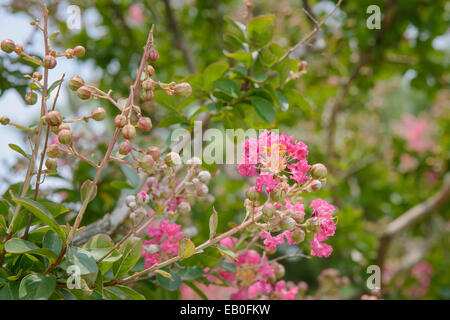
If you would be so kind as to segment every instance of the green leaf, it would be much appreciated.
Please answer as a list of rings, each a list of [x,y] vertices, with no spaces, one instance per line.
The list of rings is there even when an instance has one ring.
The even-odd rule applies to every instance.
[[[237,61],[241,62],[248,68],[251,66],[252,62],[252,54],[249,52],[236,52],[234,53],[225,53],[225,57],[226,56]]]
[[[227,262],[223,262],[223,261],[218,264],[218,265],[225,269],[225,270],[233,272],[236,272],[237,269],[235,264]]]
[[[196,283],[189,281],[185,281],[184,283],[192,289],[198,296],[204,300],[208,300],[208,298],[204,292],[199,289],[197,285],[194,284]]]
[[[157,274],[156,277],[157,282],[164,288],[170,291],[172,291],[176,290],[181,286],[182,282],[182,281],[179,275],[175,273],[171,273],[172,277],[172,280],[166,277],[167,276],[162,276],[161,274]]]
[[[92,201],[95,197],[97,193],[97,185],[92,181],[88,179],[89,180],[84,181],[84,182],[81,187],[80,190],[81,201],[84,202],[87,197],[89,196],[88,202]]]
[[[57,254],[59,254],[62,248],[62,244],[61,240],[55,232],[51,230],[48,230],[44,235],[42,242],[42,247],[48,249]]]
[[[56,276],[49,274],[50,275],[36,274],[30,274],[25,276],[20,283],[19,292],[19,298],[26,300],[48,299],[52,294],[56,286]]]
[[[96,261],[92,254],[88,252],[88,251],[78,247],[69,247],[66,254],[67,262],[68,266],[73,265],[77,266],[79,269],[79,274],[82,275],[92,274],[98,272]]]
[[[274,15],[266,15],[264,16],[259,16],[252,18],[248,24],[247,32],[250,43],[253,48],[257,49],[261,48],[265,45],[272,39],[274,28]]]
[[[208,66],[203,73],[203,86],[204,90],[208,92],[212,90],[213,88],[213,84],[216,80],[221,78],[226,71],[228,70],[229,66],[227,62],[223,61],[218,61]]]
[[[69,209],[65,206],[61,204],[53,202],[49,200],[45,199],[38,199],[40,200],[36,200],[40,203],[46,208],[48,209],[48,210],[54,218],[55,218],[61,215],[62,214],[69,212]]]
[[[61,81],[62,80],[57,80],[53,82],[48,89],[47,94],[47,98],[48,98],[53,90],[58,87]]]
[[[98,234],[89,239],[89,241],[82,247],[85,249],[110,248],[114,247],[114,243],[109,235],[105,234]]]
[[[54,219],[48,210],[40,203],[30,199],[20,198],[13,198],[14,203],[22,205],[25,208],[30,211],[39,219],[44,223],[51,227],[58,235],[64,242],[65,239],[65,234],[63,230]]]
[[[288,99],[280,92],[277,92],[277,96],[280,103],[281,110],[285,112],[289,109],[289,103]]]
[[[235,260],[237,259],[237,257],[236,253],[231,250],[230,249],[223,246],[217,246],[216,248],[218,249],[221,255],[225,255],[230,257]]]
[[[134,187],[124,181],[113,181],[110,183],[111,187],[112,187],[119,190],[126,189],[134,189]]]
[[[236,82],[230,79],[219,79],[214,82],[214,88],[224,93],[229,96],[234,98],[238,98],[239,96],[239,88]]]
[[[203,272],[204,273],[202,268],[198,266],[195,266],[191,267],[187,267],[177,272],[177,273],[181,278],[183,281],[186,280],[191,280],[199,278],[203,276]]]
[[[140,178],[139,176],[134,169],[128,166],[120,166],[121,169],[127,179],[135,189],[136,188],[139,186],[140,182]]]
[[[180,115],[176,114],[172,114],[167,116],[165,118],[158,123],[158,127],[161,128],[169,127],[169,126],[180,123],[185,123],[187,124],[188,122],[186,118]]]
[[[25,254],[25,253],[39,255],[48,258],[51,262],[56,261],[57,257],[58,257],[56,253],[47,248],[40,248],[34,244],[28,241],[17,238],[12,238],[5,243],[5,248],[6,252],[10,253],[19,254]]]
[[[173,278],[171,274],[170,273],[160,269],[156,270],[155,269],[154,273],[161,275],[171,280],[173,280]]]
[[[180,247],[180,256],[184,259],[191,257],[195,252],[195,244],[188,238],[183,238],[182,240],[181,238],[179,249]]]
[[[263,98],[255,96],[252,96],[250,99],[252,103],[252,105],[255,109],[259,116],[268,123],[272,123],[275,119],[275,112],[271,103],[267,100]]]
[[[213,208],[213,212],[210,217],[209,221],[209,225],[210,239],[212,239],[215,235],[217,230],[218,222],[218,214],[214,207]]]
[[[8,144],[9,148],[25,157],[25,158],[29,160],[31,159],[31,155],[28,154],[22,149],[18,146],[14,144]]]
[[[111,294],[111,293],[122,300],[146,300],[144,296],[131,288],[126,286],[120,285],[115,285],[117,286],[107,287],[103,289],[108,293]]]
[[[131,237],[124,241],[119,250],[122,255],[122,258],[114,263],[113,268],[114,278],[116,279],[124,277],[127,273],[136,263],[139,259],[141,255],[142,251],[142,239],[135,237]]]

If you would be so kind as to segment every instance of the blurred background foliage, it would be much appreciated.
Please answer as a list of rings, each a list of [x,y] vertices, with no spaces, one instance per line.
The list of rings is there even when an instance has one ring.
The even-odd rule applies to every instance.
[[[330,200],[339,210],[337,232],[330,242],[335,251],[328,259],[300,259],[283,261],[289,281],[305,281],[313,290],[318,287],[317,277],[325,268],[335,268],[350,279],[350,285],[341,289],[336,298],[358,298],[366,292],[367,266],[375,263],[380,236],[388,224],[407,210],[426,200],[438,191],[449,168],[450,151],[449,30],[450,7],[447,1],[407,0],[371,0],[345,1],[309,44],[300,46],[292,52],[291,58],[308,62],[307,73],[289,84],[288,107],[276,112],[275,121],[269,125],[257,117],[239,115],[233,111],[226,115],[214,114],[208,106],[210,119],[206,127],[261,127],[276,128],[305,142],[310,148],[309,163],[323,162],[330,170],[327,186],[315,196]],[[196,89],[194,82],[212,62],[225,61],[232,68],[242,64],[223,55],[236,49],[228,17],[245,23],[246,6],[242,0],[208,1],[182,0],[132,1],[80,1],[70,2],[81,7],[82,29],[73,31],[67,28],[65,10],[69,3],[56,1],[48,1],[53,28],[62,30],[56,41],[61,47],[85,46],[87,53],[80,64],[80,68],[93,68],[98,87],[104,90],[111,88],[116,96],[124,96],[133,78],[151,24],[155,25],[155,41],[161,57],[155,65],[157,80],[167,82],[185,79]],[[383,282],[384,298],[450,298],[450,222],[450,206],[448,202],[397,236],[392,241],[385,263]],[[274,14],[273,41],[283,47],[291,47],[307,35],[336,3],[329,1],[301,0],[254,0],[250,9],[251,15]],[[208,238],[207,220],[213,204],[224,220],[237,222],[244,213],[243,200],[248,182],[238,176],[234,166],[218,165],[210,190],[215,197],[214,203],[196,205],[193,209],[193,221],[199,232],[194,241]],[[141,142],[165,147],[169,130],[181,126],[191,128],[193,119],[206,120],[205,114],[199,112],[197,117],[189,117],[197,110],[183,109],[155,97],[155,101],[141,106],[159,128]],[[120,191],[110,187],[110,182],[125,177],[118,166],[107,169],[99,187],[99,196],[90,206],[85,224],[95,221],[114,208]],[[2,92],[11,87],[24,95],[25,88],[19,71],[7,69],[2,62],[0,84]],[[75,163],[77,167],[71,181],[73,188],[64,188],[68,202],[77,202],[79,185],[91,174],[84,164]],[[32,17],[39,15],[36,1],[14,0],[5,7],[13,14],[24,12]],[[366,25],[368,5],[379,5],[382,15],[381,30],[370,30]],[[107,141],[100,135],[85,132],[85,139],[94,141],[91,152],[101,154]],[[145,287],[138,289],[149,297],[176,298],[178,294],[164,293]],[[420,281],[416,274],[425,261],[432,272],[429,283]],[[72,111],[76,114],[79,102],[71,98],[68,103]],[[414,125],[421,119],[425,124],[412,133]],[[427,139],[427,147],[413,145]],[[105,103],[112,119],[115,111]],[[407,114],[414,117],[412,123],[405,120]],[[225,231],[228,227],[224,222],[218,231]],[[427,288],[424,292],[417,290],[417,286]],[[289,248],[282,248],[281,252],[289,252]]]

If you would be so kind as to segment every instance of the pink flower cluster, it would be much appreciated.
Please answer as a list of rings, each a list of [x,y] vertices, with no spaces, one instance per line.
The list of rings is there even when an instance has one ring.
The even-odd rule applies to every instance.
[[[329,204],[324,200],[320,199],[316,199],[312,201],[310,206],[313,210],[312,217],[316,217],[318,220],[318,225],[320,226],[320,230],[316,233],[314,235],[311,241],[311,255],[319,257],[328,257],[331,253],[333,248],[329,245],[322,242],[327,240],[329,236],[333,236],[335,234],[336,226],[332,215],[335,209],[333,205]]]
[[[274,189],[280,182],[280,176],[287,173],[289,177],[300,184],[309,179],[305,176],[311,166],[307,162],[306,157],[308,153],[307,145],[300,141],[294,141],[294,137],[283,134],[279,135],[273,132],[266,130],[257,138],[251,138],[246,140],[243,144],[244,151],[238,168],[241,175],[252,177],[258,176],[255,182],[255,187],[258,192],[262,192],[264,188],[268,193]]]
[[[426,119],[421,118],[417,118],[411,114],[406,114],[403,118],[400,124],[397,125],[395,129],[397,134],[398,135],[407,141],[407,149],[421,153],[434,149],[435,143],[431,137],[432,133],[432,126],[428,123]]]
[[[168,220],[164,220],[160,222],[158,227],[149,226],[147,230],[147,234],[150,239],[144,242],[144,248],[142,254],[144,258],[145,262],[145,269],[155,264],[160,262],[162,255],[167,256],[175,256],[179,254],[179,242],[182,238],[184,234],[181,230],[181,225],[176,224],[172,223]],[[145,249],[151,247],[151,245],[155,245],[159,246],[158,250],[147,250]]]

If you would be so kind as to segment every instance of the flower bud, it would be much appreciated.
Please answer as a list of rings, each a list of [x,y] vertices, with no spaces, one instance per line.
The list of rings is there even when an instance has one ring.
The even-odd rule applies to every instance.
[[[180,214],[187,214],[191,211],[191,207],[189,203],[185,201],[181,202],[178,206],[178,210]]]
[[[319,179],[326,178],[327,174],[327,169],[323,164],[317,163],[318,164],[314,164],[311,168],[311,176],[315,179]]]
[[[275,232],[280,231],[280,227],[281,219],[279,215],[277,213],[269,222],[269,229],[271,232]]]
[[[85,51],[86,51],[84,47],[82,46],[77,46],[73,49],[73,53],[79,58],[84,56],[85,55]]]
[[[286,192],[283,190],[275,189],[270,192],[270,198],[275,202],[279,203],[283,202],[286,196]]]
[[[93,109],[91,113],[91,117],[95,120],[97,121],[101,121],[105,119],[106,115],[106,112],[104,108],[98,107],[94,109]]]
[[[0,117],[0,124],[5,125],[9,124],[10,120],[8,117]]]
[[[293,232],[291,236],[293,241],[300,243],[304,241],[305,237],[305,232],[302,230],[298,228],[296,228]]]
[[[11,53],[15,48],[15,44],[12,40],[8,39],[6,39],[1,41],[1,48],[4,52],[9,53]]]
[[[39,81],[42,79],[42,74],[39,72],[35,72],[32,74],[32,78],[33,78]]]
[[[174,87],[174,92],[175,96],[181,96],[185,97],[189,96],[192,92],[192,88],[189,83],[183,82],[185,83],[176,84]]]
[[[47,158],[45,162],[45,165],[48,170],[52,171],[57,169],[57,160],[51,158]]]
[[[60,154],[60,151],[57,145],[56,144],[52,144],[48,146],[46,152],[48,157],[51,158],[58,158]]]
[[[153,47],[149,49],[148,55],[147,57],[150,62],[153,62],[158,60],[159,58],[159,54],[157,50]]]
[[[147,148],[146,153],[147,154],[152,156],[152,158],[156,160],[160,158],[161,154],[161,153],[158,147],[152,146],[151,146]]]
[[[58,141],[62,144],[67,145],[71,143],[72,141],[72,134],[70,130],[63,129],[65,130],[61,130],[58,134]]]
[[[281,221],[280,225],[281,229],[286,230],[292,230],[295,228],[296,224],[295,220],[289,216],[284,216]]]
[[[154,95],[154,94],[153,90],[143,90],[141,93],[141,99],[145,101],[151,101],[153,99]]]
[[[138,206],[145,204],[149,202],[149,195],[143,191],[137,193],[135,199],[136,197],[136,202]]]
[[[23,46],[21,44],[17,44],[14,49],[14,52],[17,54],[21,54],[24,50]]]
[[[278,280],[279,279],[283,277],[284,277],[285,273],[285,267],[281,264],[276,262],[272,264],[273,269],[274,269],[275,276]]]
[[[158,179],[155,177],[150,177],[146,180],[146,184],[149,189],[150,189],[158,183]]]
[[[268,202],[266,203],[265,203],[262,209],[263,215],[267,218],[269,219],[273,217],[276,211],[276,208],[272,203]]]
[[[132,147],[129,141],[127,140],[124,141],[119,144],[118,151],[118,153],[122,155],[127,155],[131,152],[132,148]]]
[[[153,76],[155,72],[154,68],[152,67],[154,66],[148,65],[146,71],[149,77]]]
[[[197,195],[201,197],[207,195],[209,190],[207,186],[208,185],[202,184],[200,184],[196,186],[196,191]]]
[[[152,90],[153,88],[153,81],[151,79],[147,79],[142,82],[142,86],[143,90],[147,91],[148,90]]]
[[[167,166],[172,167],[179,166],[181,163],[181,158],[179,154],[175,152],[170,152],[164,159]]]
[[[136,135],[136,130],[134,126],[130,124],[126,124],[122,129],[122,134],[125,139],[130,140],[134,139]]]
[[[308,219],[307,219],[305,223],[306,228],[311,231],[314,232],[320,231],[321,229],[320,223],[318,218],[316,217],[312,217]]]
[[[144,155],[140,160],[139,165],[145,170],[149,170],[153,168],[154,166],[154,159],[149,155]]]
[[[63,119],[62,118],[61,114],[58,111],[54,110],[55,111],[51,111],[46,115],[45,119],[48,125],[51,126],[57,127],[61,124]]]
[[[137,125],[139,129],[143,132],[147,132],[151,130],[152,126],[152,122],[150,118],[148,117],[140,117]]]
[[[247,198],[252,201],[257,201],[259,196],[259,193],[257,192],[255,187],[250,187],[246,192],[246,198]]]
[[[69,81],[68,85],[70,90],[73,91],[77,91],[80,87],[84,86],[85,82],[84,81],[81,77],[77,76],[73,76]]]
[[[211,176],[210,172],[206,171],[200,171],[200,173],[198,175],[198,179],[202,182],[206,184],[208,184],[211,178]]]
[[[318,180],[313,180],[309,186],[309,188],[308,189],[312,191],[317,191],[321,189],[322,185],[322,183]]]
[[[58,133],[62,130],[70,130],[70,128],[68,124],[63,122],[63,123],[60,124],[56,129],[56,133]]]
[[[55,57],[51,55],[46,55],[43,62],[45,68],[52,69],[56,66],[57,62]]]
[[[120,114],[116,116],[114,120],[115,126],[118,128],[122,128],[127,124],[127,120],[126,116]]]
[[[25,98],[25,103],[28,105],[32,105],[36,103],[37,101],[37,94],[35,92],[31,91],[30,91],[26,93]]]
[[[72,59],[74,55],[74,50],[70,48],[66,49],[64,55],[67,57],[65,58]]]
[[[90,99],[92,93],[90,88],[86,86],[80,86],[77,91],[77,95],[80,99],[85,100],[86,100]]]

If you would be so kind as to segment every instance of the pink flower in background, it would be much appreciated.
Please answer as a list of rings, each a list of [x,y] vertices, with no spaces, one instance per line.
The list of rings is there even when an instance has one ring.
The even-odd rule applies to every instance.
[[[432,138],[432,125],[425,119],[421,118],[417,118],[411,114],[406,114],[403,118],[400,123],[396,126],[395,130],[397,135],[401,137],[407,141],[407,148],[410,150],[415,151],[419,153],[423,153],[431,150],[435,147],[435,143]]]
[[[130,23],[131,24],[138,25],[144,22],[144,16],[143,11],[141,6],[136,4],[134,4],[130,6],[128,10],[128,15],[127,17]]]
[[[221,245],[230,249],[232,249],[234,246],[238,239],[234,237],[226,237],[220,241],[220,245]]]
[[[282,300],[294,300],[296,295],[298,292],[298,287],[294,286],[289,289],[287,288],[286,284],[287,283],[283,280],[276,282],[274,290],[277,295],[279,295]]]

